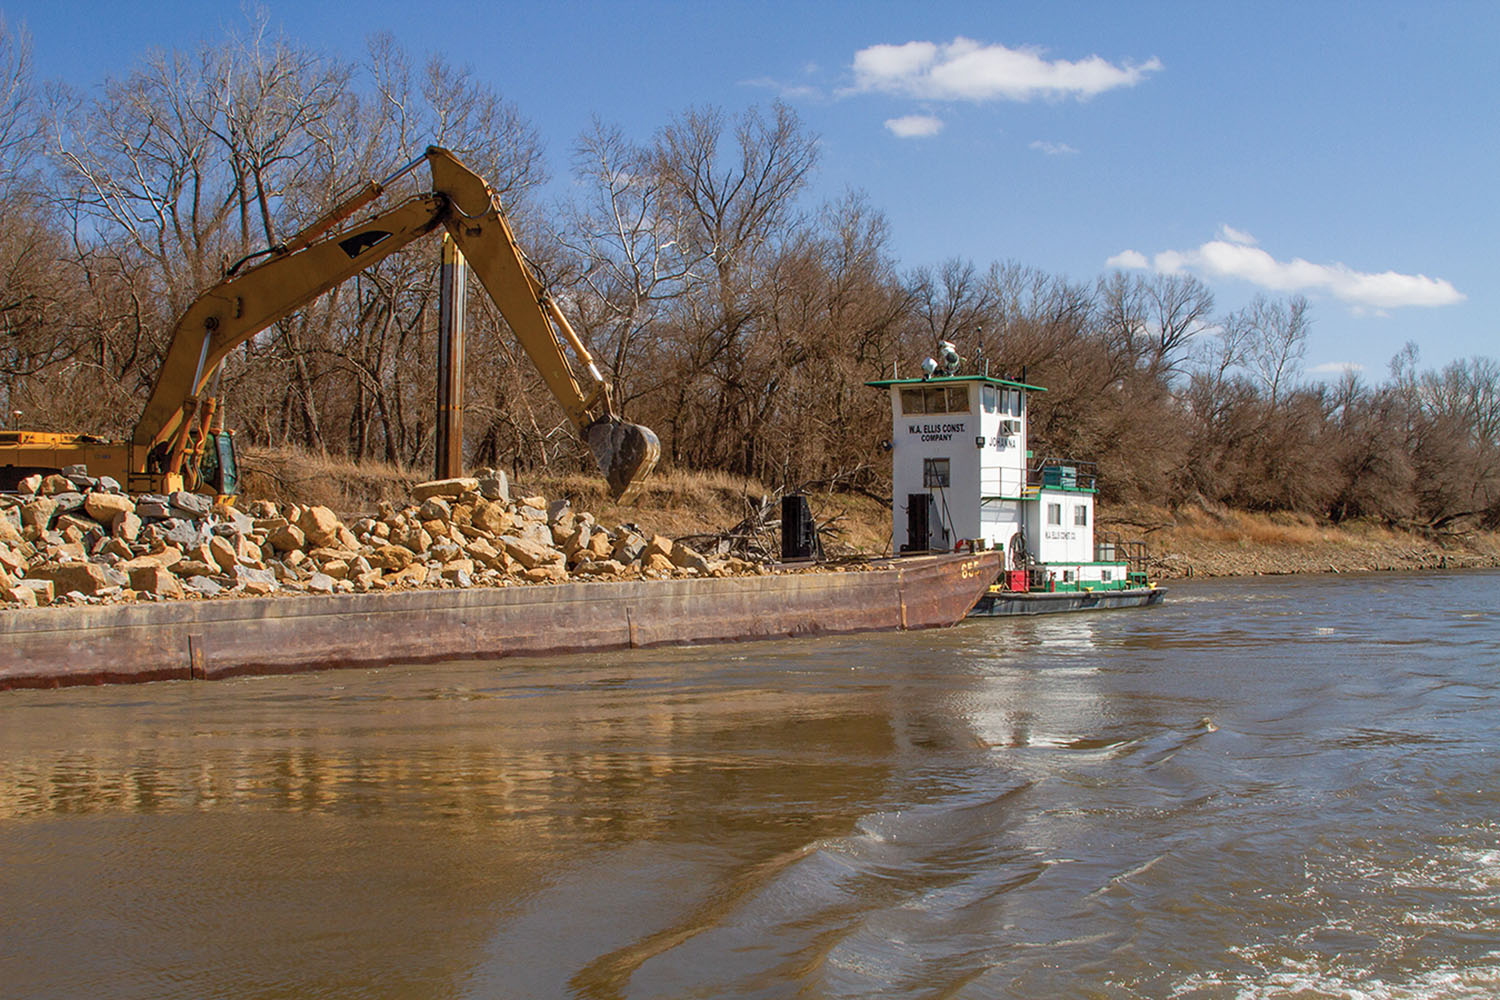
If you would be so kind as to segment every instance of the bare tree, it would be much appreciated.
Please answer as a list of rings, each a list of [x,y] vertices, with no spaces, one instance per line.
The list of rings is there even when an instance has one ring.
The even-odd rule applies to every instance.
[[[691,109],[671,121],[654,139],[651,161],[662,184],[662,210],[671,216],[685,264],[694,275],[701,275],[674,304],[664,327],[675,359],[672,401],[663,415],[669,458],[746,472],[758,466],[757,434],[781,386],[774,339],[763,336],[767,302],[765,281],[796,220],[796,199],[816,161],[816,141],[787,106],[776,104],[769,117],[754,108],[731,121],[717,109]],[[726,149],[725,132],[733,127],[733,146]]]
[[[1141,368],[1152,378],[1169,379],[1180,372],[1194,338],[1207,330],[1214,305],[1213,293],[1195,276],[1175,274],[1157,275],[1147,278],[1116,271],[1099,281],[1097,288],[1100,329],[1108,345],[1118,377]]]
[[[1307,299],[1297,294],[1283,304],[1258,295],[1247,308],[1245,320],[1253,334],[1247,348],[1248,360],[1268,397],[1270,408],[1275,409],[1279,400],[1289,388],[1293,387],[1301,371],[1301,363],[1306,351],[1309,322]]]
[[[657,170],[650,152],[630,142],[620,130],[597,121],[579,138],[574,157],[574,175],[584,189],[583,197],[572,205],[566,217],[567,228],[556,239],[578,258],[580,294],[573,297],[582,319],[581,328],[590,332],[613,384],[623,413],[639,395],[659,389],[668,378],[657,334],[664,304],[680,297],[703,276],[694,273],[684,251],[680,216],[664,211],[665,180]]]

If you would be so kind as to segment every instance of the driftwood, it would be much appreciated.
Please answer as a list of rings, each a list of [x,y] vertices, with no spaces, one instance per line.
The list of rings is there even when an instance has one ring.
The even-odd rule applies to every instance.
[[[684,536],[682,542],[705,554],[722,558],[732,556],[755,562],[770,563],[779,561],[781,556],[781,502],[784,496],[809,492],[813,484],[806,484],[793,490],[780,490],[755,498],[745,496],[746,516],[726,531]],[[821,563],[847,562],[858,557],[844,552],[843,530],[839,524],[847,518],[847,512],[842,510],[827,517],[814,520],[816,539],[816,560]]]

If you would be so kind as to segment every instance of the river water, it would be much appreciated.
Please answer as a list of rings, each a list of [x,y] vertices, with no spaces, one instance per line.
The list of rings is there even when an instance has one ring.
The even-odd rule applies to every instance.
[[[5,997],[357,997],[1464,998],[1500,994],[1500,573],[1197,582],[1175,586],[1161,609],[969,622],[950,630],[300,676],[0,694],[0,992]]]

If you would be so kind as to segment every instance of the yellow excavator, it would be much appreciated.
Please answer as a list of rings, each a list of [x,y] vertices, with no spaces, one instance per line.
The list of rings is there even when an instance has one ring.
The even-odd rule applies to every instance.
[[[228,354],[259,332],[344,281],[441,226],[449,233],[595,458],[616,499],[630,499],[653,469],[661,451],[656,435],[647,427],[622,421],[615,412],[609,384],[520,249],[498,200],[485,181],[445,148],[433,147],[382,182],[370,182],[286,242],[235,265],[224,279],[198,297],[176,323],[160,372],[129,442],[112,443],[90,435],[0,430],[0,489],[13,489],[23,476],[85,464],[91,476],[112,476],[132,493],[186,490],[230,496],[237,492],[237,466],[232,432],[225,431],[218,398],[205,392]],[[425,161],[431,171],[433,188],[359,224],[334,232],[335,228]],[[587,375],[586,389],[563,347],[569,348]],[[247,266],[258,255],[267,259]]]

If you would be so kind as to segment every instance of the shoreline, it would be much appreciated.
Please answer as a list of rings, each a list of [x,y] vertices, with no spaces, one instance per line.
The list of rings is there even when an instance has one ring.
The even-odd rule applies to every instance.
[[[1158,508],[1130,507],[1106,510],[1100,517],[1103,529],[1147,541],[1153,579],[1176,580],[1204,577],[1302,575],[1357,573],[1406,572],[1500,568],[1500,533],[1477,531],[1462,534],[1426,535],[1365,522],[1342,525],[1325,524],[1305,515],[1188,508],[1171,512]]]

